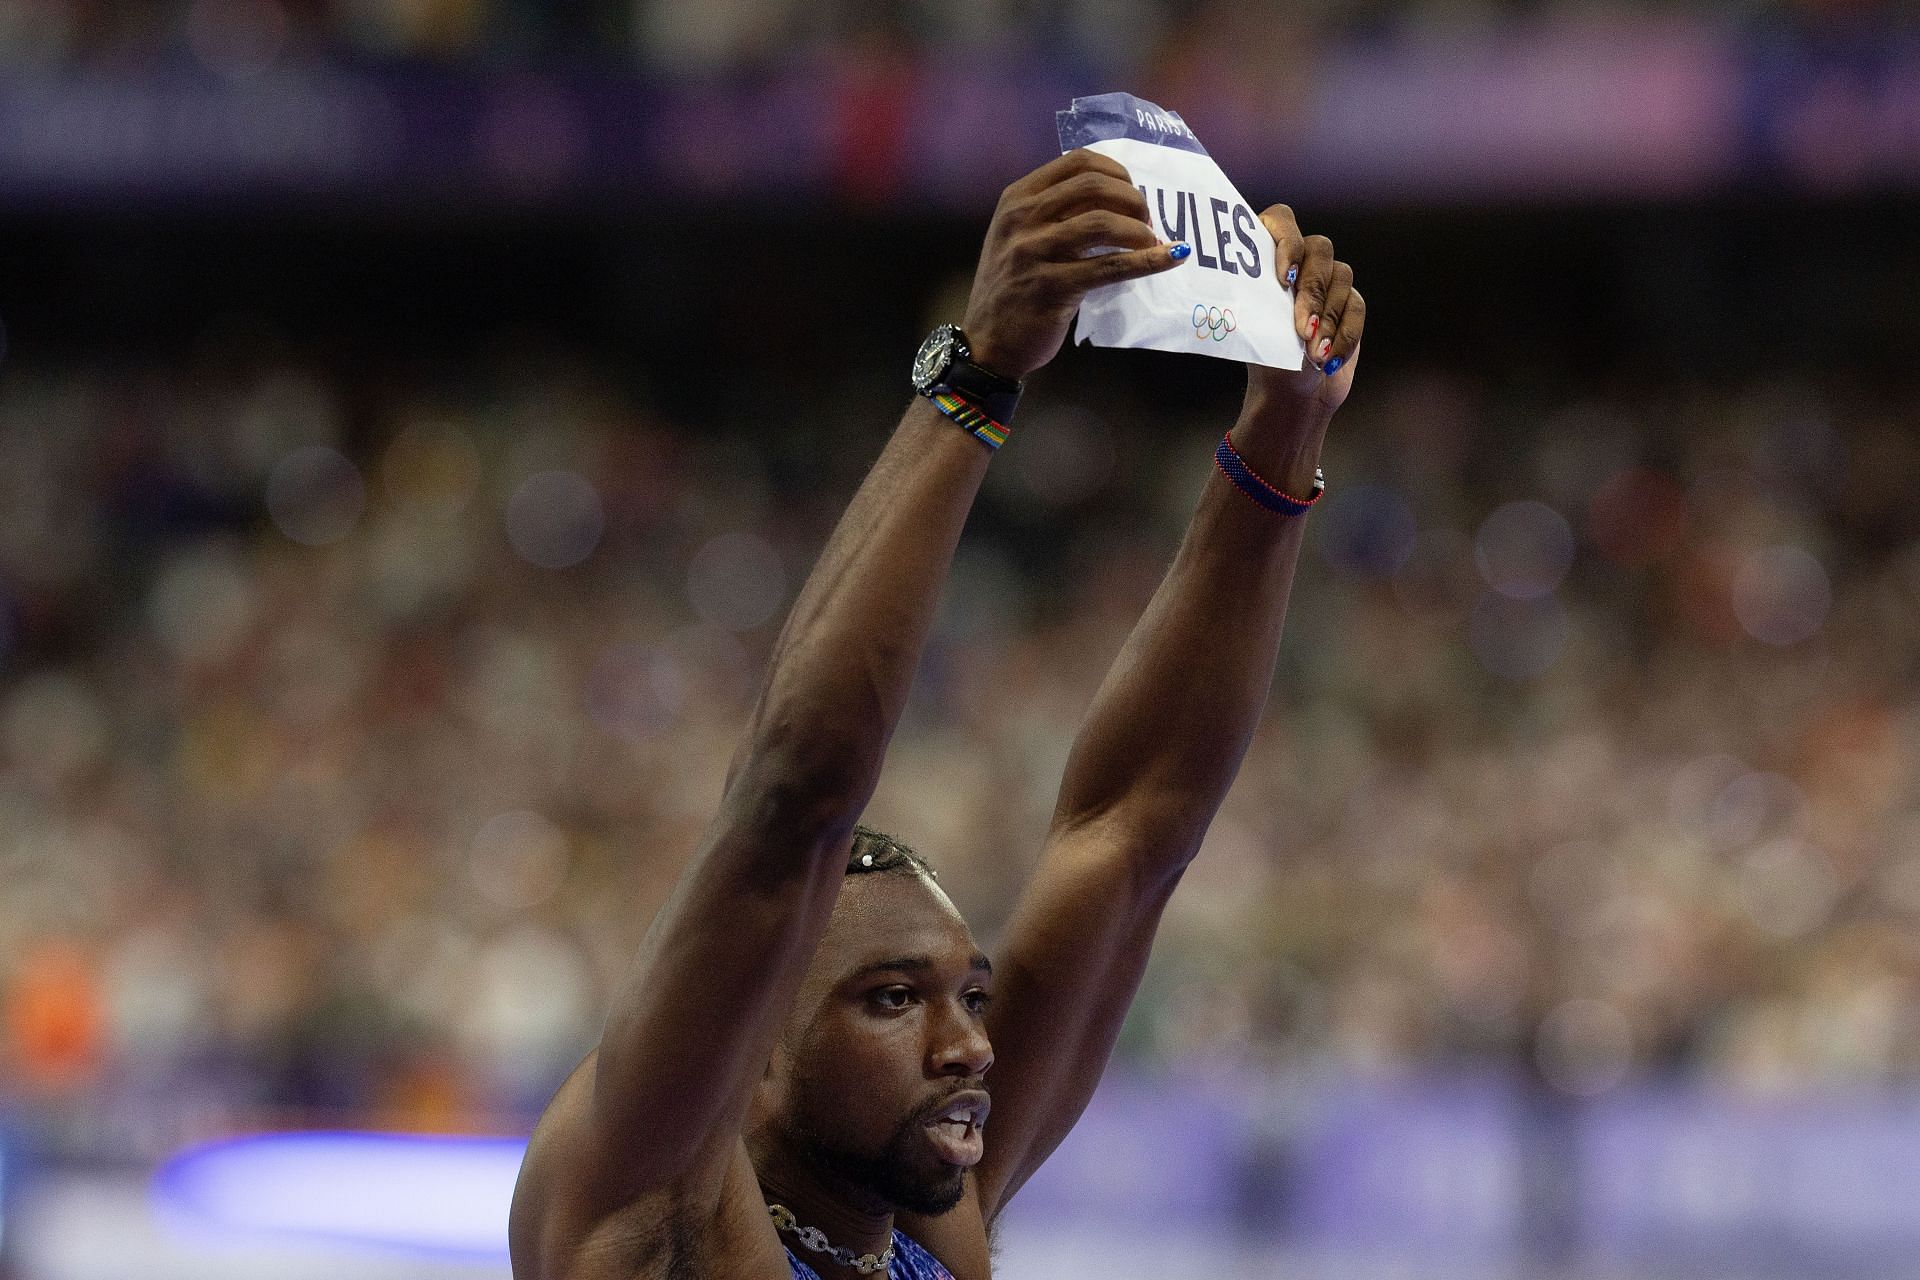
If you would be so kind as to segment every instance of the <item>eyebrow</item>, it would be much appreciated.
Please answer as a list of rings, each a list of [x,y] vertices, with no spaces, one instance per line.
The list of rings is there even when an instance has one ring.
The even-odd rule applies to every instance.
[[[914,955],[889,958],[862,966],[853,977],[858,978],[882,972],[926,973],[937,967],[933,957],[926,955]],[[969,970],[983,972],[991,977],[993,967],[988,957],[981,953],[976,953],[969,959]]]

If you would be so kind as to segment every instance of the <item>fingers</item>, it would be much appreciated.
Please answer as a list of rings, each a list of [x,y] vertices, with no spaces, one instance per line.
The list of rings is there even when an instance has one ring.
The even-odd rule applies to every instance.
[[[1339,317],[1337,328],[1331,337],[1327,354],[1320,359],[1323,372],[1330,376],[1336,374],[1344,366],[1350,365],[1358,354],[1365,323],[1366,305],[1361,293],[1349,288],[1344,307]]]
[[[1037,222],[1061,222],[1085,212],[1104,209],[1133,218],[1151,226],[1151,215],[1145,197],[1128,179],[1097,169],[1089,169],[1069,176],[1033,197],[1032,215]]]
[[[1288,205],[1278,204],[1268,208],[1259,216],[1276,242],[1275,268],[1282,284],[1290,288],[1294,286],[1303,256],[1304,240],[1293,212]]]
[[[1320,319],[1315,335],[1308,343],[1308,356],[1315,364],[1324,365],[1331,356],[1337,332],[1353,292],[1352,288],[1353,274],[1351,267],[1343,262],[1335,261],[1332,266],[1332,275],[1319,313]]]
[[[1089,172],[1101,173],[1132,185],[1130,176],[1124,166],[1109,157],[1082,148],[1067,152],[1010,184],[1003,194],[1003,199],[1030,197],[1076,175]]]
[[[1053,226],[1044,227],[1037,232],[1033,243],[1036,255],[1046,260],[1065,261],[1082,258],[1089,249],[1111,247],[1142,249],[1158,246],[1160,240],[1150,225],[1125,214],[1106,209],[1095,209],[1077,215]]]
[[[1057,280],[1063,291],[1069,294],[1079,294],[1100,286],[1136,279],[1166,271],[1185,259],[1185,253],[1175,254],[1187,246],[1156,244],[1152,247],[1098,255],[1059,265]]]
[[[1319,342],[1328,293],[1332,282],[1335,264],[1332,243],[1326,236],[1305,237],[1302,245],[1295,299],[1295,318],[1296,330],[1311,354]]]

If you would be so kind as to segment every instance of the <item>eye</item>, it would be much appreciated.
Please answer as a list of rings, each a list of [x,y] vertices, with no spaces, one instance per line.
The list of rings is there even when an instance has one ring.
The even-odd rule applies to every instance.
[[[905,986],[897,985],[879,989],[873,992],[871,997],[875,1004],[884,1009],[897,1010],[906,1008],[912,1001],[913,994],[911,988]]]
[[[965,993],[962,998],[967,1008],[974,1013],[981,1013],[991,1004],[993,998],[991,994],[982,989],[975,988]]]

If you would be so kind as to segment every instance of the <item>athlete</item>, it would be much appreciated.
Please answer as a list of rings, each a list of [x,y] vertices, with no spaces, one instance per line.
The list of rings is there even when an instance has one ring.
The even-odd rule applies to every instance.
[[[1041,858],[991,964],[924,862],[899,842],[856,825],[874,789],[967,514],[1024,378],[1055,356],[1088,289],[1180,267],[1189,248],[1158,241],[1143,197],[1116,161],[1075,150],[1007,187],[989,227],[962,326],[937,328],[915,362],[916,398],[840,520],[783,627],[712,823],[618,989],[600,1044],[559,1089],[533,1134],[511,1208],[510,1247],[517,1280],[855,1280],[988,1280],[994,1219],[1072,1127],[1094,1091],[1145,965],[1159,918],[1237,771],[1266,699],[1325,428],[1352,386],[1366,306],[1326,237],[1304,237],[1285,205],[1264,212],[1310,364],[1298,373],[1249,366],[1247,394],[1172,566],[1102,686],[1075,741]]]

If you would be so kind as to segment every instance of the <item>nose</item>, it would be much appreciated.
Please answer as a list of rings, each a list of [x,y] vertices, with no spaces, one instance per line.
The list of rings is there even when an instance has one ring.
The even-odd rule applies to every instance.
[[[980,1020],[971,1013],[956,1005],[954,1014],[938,1020],[939,1028],[930,1052],[930,1064],[936,1076],[983,1077],[993,1064],[994,1057],[990,1041]]]

